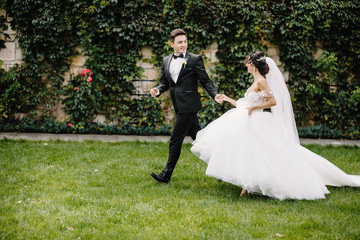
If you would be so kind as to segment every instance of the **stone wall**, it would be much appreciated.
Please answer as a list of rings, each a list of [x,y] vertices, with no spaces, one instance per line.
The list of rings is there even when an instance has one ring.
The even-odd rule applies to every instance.
[[[145,46],[141,48],[141,53],[142,59],[136,64],[144,69],[143,77],[139,81],[135,81],[134,84],[137,89],[137,94],[149,94],[150,89],[155,85],[159,78],[161,69],[153,65],[152,58],[156,55],[152,51],[152,47]],[[214,63],[218,62],[218,61],[215,55],[217,50],[217,44],[215,43],[206,48],[203,52],[208,59],[205,63],[207,70],[214,67]]]
[[[160,73],[161,69],[153,64],[152,60],[155,55],[152,50],[152,48],[148,46],[144,46],[141,50],[141,54],[142,58],[137,64],[137,66],[142,67],[144,71],[142,79],[133,82],[136,89],[136,94],[143,95],[148,95],[151,88],[153,88],[157,83],[160,77]],[[218,47],[217,43],[213,43],[201,52],[206,56],[207,60],[204,63],[208,73],[210,76],[210,69],[214,68],[218,60],[215,55],[217,51]],[[175,117],[175,113],[174,113],[169,94],[165,93],[164,95],[167,100],[163,101],[161,104],[162,109],[165,114],[165,121],[172,121]]]
[[[151,59],[156,55],[152,51],[152,47],[144,46],[141,51],[142,60],[137,63],[137,66],[143,67],[144,71],[142,81],[135,81],[134,84],[137,90],[136,94],[137,93],[141,95],[144,94],[148,94],[150,90],[156,83],[160,76],[160,69],[154,66]],[[265,43],[268,49],[266,53],[267,56],[272,58],[278,66],[280,70],[283,74],[286,81],[286,83],[289,79],[289,72],[284,72],[284,64],[280,60],[280,56],[279,58],[280,52],[279,47],[268,42]],[[210,76],[210,71],[208,70],[215,68],[216,63],[220,62],[216,59],[216,54],[218,47],[216,42],[207,47],[207,48],[201,52],[206,56],[207,60],[204,63],[208,73]]]
[[[160,69],[154,65],[152,60],[155,55],[151,47],[145,46],[141,49],[142,58],[136,65],[142,67],[144,71],[141,79],[137,79],[133,81],[136,91],[133,97],[149,94],[150,89],[155,86],[159,78],[160,73]],[[6,39],[5,47],[7,48],[0,49],[0,58],[1,68],[3,68],[7,71],[11,67],[17,64],[22,65],[22,51],[19,46],[17,38],[16,39],[17,32],[11,29],[11,27],[8,23],[9,27],[6,33],[10,35],[10,39]],[[79,47],[76,49],[80,54],[71,58],[71,64],[69,72],[64,75],[66,85],[70,78],[70,74],[80,74],[86,62],[87,58],[83,53],[83,49]],[[206,56],[205,67],[210,75],[210,69],[213,69],[218,61],[216,54],[218,47],[216,42],[207,47],[202,53]],[[278,47],[268,42],[265,42],[268,48],[267,55],[275,61],[284,75],[286,82],[289,78],[289,72],[283,72],[284,68],[284,64],[281,62],[279,57],[280,51]],[[170,97],[165,94],[168,100],[162,103],[162,107],[164,110],[166,120],[170,121],[175,117],[172,108]],[[64,113],[62,104],[59,103],[54,107],[53,112],[55,119],[66,119],[67,115]],[[102,115],[97,115],[95,121],[99,122],[103,122],[107,119]],[[0,10],[0,15],[6,16],[6,10]],[[7,19],[8,22],[12,20],[9,16]],[[24,114],[19,114],[19,116],[24,116]]]
[[[153,64],[152,60],[155,55],[150,46],[144,46],[141,50],[141,54],[142,58],[137,64],[137,66],[142,67],[144,71],[142,78],[133,82],[133,83],[136,88],[136,97],[149,94],[150,89],[156,85],[159,79],[161,69]],[[215,68],[215,64],[219,62],[216,55],[218,48],[216,41],[200,53],[204,54],[207,60],[204,61],[205,66],[208,73],[211,78],[210,70]],[[265,43],[268,49],[266,53],[267,56],[272,58],[278,66],[280,70],[283,74],[286,81],[286,83],[289,79],[289,72],[284,72],[284,64],[280,60],[280,52],[279,47],[268,42]],[[165,93],[164,95],[167,100],[163,101],[161,104],[165,117],[164,115],[166,121],[171,121],[175,118],[175,114],[171,103],[169,94]],[[101,115],[96,118],[106,119]]]

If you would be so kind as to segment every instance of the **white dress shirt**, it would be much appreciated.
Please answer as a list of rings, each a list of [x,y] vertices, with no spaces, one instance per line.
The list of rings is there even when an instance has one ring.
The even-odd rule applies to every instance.
[[[171,76],[175,83],[177,83],[178,78],[183,65],[184,59],[185,59],[186,51],[183,53],[182,53],[184,56],[184,58],[181,58],[179,57],[176,59],[173,58],[170,63],[169,72]]]
[[[184,61],[187,61],[185,60],[184,60],[186,55],[186,51],[183,53],[182,53],[184,56],[184,58],[177,57],[179,58],[175,59],[174,60],[173,55],[170,63],[169,72],[170,74],[175,83],[177,83],[178,78]],[[156,95],[160,95],[160,91],[158,91]]]

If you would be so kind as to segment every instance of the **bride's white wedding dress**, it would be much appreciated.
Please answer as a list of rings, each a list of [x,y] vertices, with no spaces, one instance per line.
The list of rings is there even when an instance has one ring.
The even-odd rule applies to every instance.
[[[276,109],[272,112],[265,112],[261,110],[255,110],[249,117],[247,107],[265,102],[267,92],[247,92],[244,98],[237,100],[235,108],[228,111],[199,132],[192,146],[191,151],[208,164],[206,174],[216,178],[247,189],[249,193],[256,193],[280,199],[308,199],[308,200],[325,198],[325,194],[330,193],[325,185],[338,186],[360,186],[360,176],[348,175],[329,161],[301,146],[298,141],[289,137],[289,131],[295,131],[291,128],[284,130],[285,122],[276,117]],[[276,98],[277,104],[281,104],[281,99]]]

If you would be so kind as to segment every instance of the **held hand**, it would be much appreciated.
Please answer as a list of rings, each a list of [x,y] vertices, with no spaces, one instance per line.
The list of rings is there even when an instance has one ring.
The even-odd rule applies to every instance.
[[[252,113],[254,109],[252,108],[254,107],[250,107],[246,109],[248,109],[248,115],[250,116]]]
[[[226,95],[222,94],[217,94],[215,97],[215,101],[221,104],[222,104],[223,100],[224,102],[224,96]]]
[[[235,106],[236,106],[236,101],[230,98],[224,94],[221,94],[221,102],[225,101],[230,103]]]
[[[156,97],[158,92],[160,91],[156,88],[152,88],[150,91],[151,97]]]
[[[223,95],[223,101],[226,101],[228,102],[232,99],[230,98],[224,94]]]

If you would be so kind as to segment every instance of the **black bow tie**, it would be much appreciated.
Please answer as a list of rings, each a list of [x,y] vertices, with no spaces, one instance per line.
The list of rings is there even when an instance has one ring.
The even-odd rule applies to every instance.
[[[177,57],[184,58],[184,56],[182,52],[179,56],[175,55],[176,54],[173,55],[174,59],[175,59],[179,58]]]

